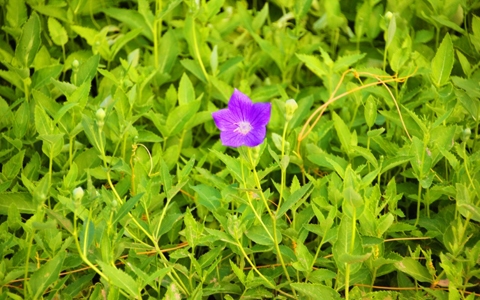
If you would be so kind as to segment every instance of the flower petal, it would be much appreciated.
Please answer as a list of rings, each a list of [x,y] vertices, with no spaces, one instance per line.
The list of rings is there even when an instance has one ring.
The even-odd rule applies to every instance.
[[[271,103],[254,103],[250,111],[250,113],[248,117],[248,120],[252,126],[254,128],[267,125],[270,120],[271,114]]]
[[[245,140],[244,144],[248,147],[254,147],[259,145],[264,141],[266,134],[266,127],[264,126],[260,126],[253,129],[245,136]]]
[[[245,141],[245,136],[239,133],[232,130],[228,130],[226,131],[221,131],[220,136],[221,141],[223,146],[238,147],[244,145]]]
[[[229,109],[223,109],[212,113],[212,116],[214,120],[216,125],[221,131],[230,130],[235,130],[237,126],[237,125],[234,124],[239,122],[238,121],[234,115],[233,115]]]
[[[231,97],[228,104],[228,108],[231,112],[237,119],[239,121],[246,121],[246,119],[249,114],[252,107],[252,102],[249,97],[239,91],[239,90],[235,89],[234,92]]]

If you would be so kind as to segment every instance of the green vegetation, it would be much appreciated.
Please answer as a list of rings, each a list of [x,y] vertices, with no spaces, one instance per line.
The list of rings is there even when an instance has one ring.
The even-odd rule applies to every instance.
[[[480,294],[480,146],[478,131],[480,119],[480,0],[421,1],[285,0],[258,1],[206,0],[0,0],[0,299],[341,299],[473,299]],[[271,115],[264,142],[258,147],[224,147],[211,113],[226,108],[235,87],[255,102],[271,103]],[[242,134],[251,130],[243,123]]]

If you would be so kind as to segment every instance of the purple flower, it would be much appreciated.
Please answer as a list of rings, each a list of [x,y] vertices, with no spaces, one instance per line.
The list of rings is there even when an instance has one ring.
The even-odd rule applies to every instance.
[[[266,126],[270,120],[271,110],[271,103],[257,103],[253,104],[249,97],[236,89],[231,97],[228,105],[228,109],[223,109],[216,112],[212,113],[216,126],[221,130],[220,137],[221,141],[224,146],[237,147],[244,145],[248,147],[254,147],[262,143],[266,135]]]

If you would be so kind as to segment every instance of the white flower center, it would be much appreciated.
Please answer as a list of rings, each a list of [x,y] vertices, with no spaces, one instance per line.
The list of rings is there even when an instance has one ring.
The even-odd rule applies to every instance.
[[[249,133],[252,129],[252,127],[250,123],[248,122],[242,121],[235,124],[238,126],[234,131],[234,132],[238,132],[243,135],[245,135]]]

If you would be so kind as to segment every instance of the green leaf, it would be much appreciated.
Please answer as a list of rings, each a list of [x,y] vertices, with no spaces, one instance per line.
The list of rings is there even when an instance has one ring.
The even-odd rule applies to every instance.
[[[74,228],[71,221],[67,218],[62,215],[61,214],[49,209],[46,210],[47,215],[52,218],[57,220],[63,227],[64,228],[72,234],[74,233]]]
[[[11,230],[15,231],[21,227],[22,219],[19,211],[17,207],[16,203],[12,202],[8,210],[8,215],[7,220],[8,226]]]
[[[333,71],[337,72],[341,72],[346,70],[346,69],[362,59],[366,56],[366,52],[361,54],[356,54],[343,56],[337,59],[334,64]]]
[[[456,201],[459,212],[466,218],[470,218],[475,221],[480,222],[480,206],[479,208],[471,198],[475,198],[474,195],[471,195],[466,186],[461,183],[456,183]]]
[[[45,291],[49,286],[59,279],[59,275],[67,252],[62,251],[58,253],[58,254],[39,269],[33,273],[29,281],[31,288],[34,292],[33,300],[39,298]]]
[[[82,229],[80,233],[79,232],[80,240],[79,238],[80,246],[84,255],[88,255],[89,251],[89,249],[95,237],[95,226],[93,222],[89,217],[84,221]]]
[[[454,54],[453,45],[449,33],[447,33],[444,38],[438,49],[436,54],[432,61],[431,65],[432,71],[431,76],[433,81],[435,85],[440,86],[444,85],[448,80],[453,67],[454,59]]]
[[[22,150],[11,158],[5,163],[3,164],[2,169],[2,174],[9,180],[11,180],[15,178],[18,174],[23,165],[24,156],[25,154],[25,150]]]
[[[37,211],[37,207],[32,200],[32,196],[30,193],[16,192],[5,192],[0,194],[0,215],[8,215],[8,211],[11,204],[14,203],[20,213],[25,214],[32,214]]]
[[[276,219],[282,218],[284,214],[300,200],[305,196],[304,201],[305,201],[308,196],[307,192],[308,192],[311,187],[313,183],[314,182],[309,182],[309,183],[303,186],[299,189],[292,193],[281,206],[276,215]]]
[[[30,106],[25,100],[20,106],[15,113],[15,116],[13,130],[16,138],[21,139],[24,137],[27,131],[30,118]]]
[[[349,129],[343,120],[334,112],[332,112],[332,119],[334,120],[334,124],[337,134],[342,146],[346,153],[350,156],[352,153],[352,146],[356,146],[352,143],[352,135]]]
[[[416,280],[423,282],[427,282],[431,283],[433,282],[432,277],[429,273],[426,267],[422,266],[419,261],[414,259],[410,257],[405,257],[402,261],[398,262],[397,261],[394,265],[398,270],[407,274],[414,278]]]
[[[296,258],[297,256],[297,261],[292,264],[292,266],[296,269],[300,271],[306,272],[310,272],[313,265],[313,261],[314,257],[313,256],[308,249],[302,242],[298,241],[297,242],[297,246],[295,250]]]
[[[92,81],[95,76],[99,62],[100,58],[99,54],[92,56],[86,61],[81,63],[77,72],[76,82],[73,83],[77,86],[81,86],[84,82],[88,82]]]
[[[213,187],[209,186],[210,185],[200,184],[202,185],[192,186],[192,187],[198,194],[199,195],[198,202],[203,205],[208,209],[213,212],[217,210],[221,205],[220,198],[221,200],[221,195],[219,191]]]
[[[396,18],[394,14],[393,14],[391,19],[388,25],[388,28],[386,34],[386,48],[389,48],[394,38],[396,31]]]
[[[219,71],[217,76],[221,76],[224,72],[228,71],[228,70],[244,60],[244,57],[238,56],[231,58],[226,61],[220,66]]]
[[[27,19],[27,8],[24,0],[11,0],[7,1],[5,17],[8,25],[13,28],[20,28],[24,23]]]
[[[50,36],[52,40],[56,45],[60,46],[64,46],[68,41],[68,37],[67,33],[65,29],[60,22],[58,22],[55,18],[49,17],[48,20],[48,27]]]
[[[410,161],[412,157],[410,156],[397,156],[386,160],[382,165],[382,167],[381,174],[382,174],[389,170],[393,168],[401,165],[405,163]]]
[[[185,105],[191,102],[195,101],[195,91],[193,86],[187,74],[185,73],[184,73],[181,78],[178,91],[178,97],[179,105]]]
[[[184,68],[191,72],[193,74],[204,83],[207,83],[207,79],[204,74],[199,63],[195,60],[187,59],[182,59],[180,62]]]
[[[329,73],[326,65],[320,61],[317,57],[311,55],[303,54],[299,54],[297,53],[296,55],[298,59],[299,59],[303,62],[304,62],[308,69],[309,69],[315,74],[319,77],[321,78],[325,76]]]
[[[185,229],[184,228],[185,234],[185,236],[189,245],[194,249],[200,236],[198,232],[198,225],[191,213],[189,209],[187,209],[184,219]]]
[[[71,28],[74,31],[87,41],[87,43],[91,46],[93,46],[95,42],[96,38],[95,38],[99,32],[97,30],[86,27],[82,27],[77,25],[72,25]]]
[[[35,72],[32,77],[32,88],[37,89],[39,89],[48,84],[51,83],[51,79],[57,79],[62,72],[63,68],[63,65],[51,65],[53,66],[49,66],[39,69],[35,70]]]
[[[250,239],[256,243],[261,245],[270,246],[274,245],[274,241],[273,239],[274,235],[272,223],[265,222],[265,224],[268,230],[268,233],[263,226],[263,225],[258,224],[251,227],[246,231],[245,230],[245,235]],[[277,228],[276,227],[277,241],[280,243],[282,239],[282,235],[279,229]]]
[[[115,57],[120,50],[128,43],[132,40],[136,38],[143,30],[142,28],[138,28],[130,31],[126,34],[117,39],[111,48],[111,51],[110,60],[114,60]]]
[[[39,49],[41,44],[41,40],[40,33],[41,28],[40,19],[35,11],[30,17],[23,27],[21,36],[19,41],[15,50],[15,56],[17,60],[22,66],[26,68],[30,67],[34,60],[35,56]]]
[[[333,250],[334,258],[337,264],[337,267],[343,272],[345,272],[346,265],[351,263],[346,255],[351,255],[355,256],[359,255],[363,255],[363,250],[359,234],[356,231],[352,233],[353,223],[351,218],[346,215],[344,215],[341,221],[338,233],[338,236],[337,240],[333,246]],[[351,275],[359,271],[361,267],[361,263],[353,263],[350,269]],[[353,245],[352,243],[352,239],[353,235],[355,235]]]
[[[299,283],[292,283],[291,286],[297,291],[301,294],[312,299],[323,300],[327,300],[340,299],[340,294],[330,287],[323,285],[319,284]]]
[[[150,26],[145,19],[139,12],[132,10],[120,8],[109,7],[101,10],[111,17],[116,19],[120,21],[125,24],[132,29],[142,28],[142,35],[149,39],[152,43],[154,39],[153,37],[152,26]]]
[[[69,296],[73,298],[80,294],[83,290],[89,288],[89,287],[92,283],[92,279],[95,277],[96,273],[91,273],[77,278],[65,288],[62,292]]]
[[[168,30],[162,37],[160,42],[159,53],[162,53],[159,57],[159,63],[158,67],[159,73],[163,73],[167,74],[171,72],[172,69],[177,61],[177,57],[179,52],[178,46],[178,42],[175,35],[172,30]]]
[[[136,281],[129,275],[123,271],[113,266],[107,264],[101,261],[97,261],[97,264],[101,266],[103,273],[109,278],[109,282],[114,285],[122,289],[128,293],[131,297],[135,298],[139,298],[139,289]]]
[[[145,193],[140,193],[131,198],[123,203],[123,204],[115,215],[113,220],[112,221],[112,226],[114,225],[121,220],[124,216],[128,214],[133,207],[137,204],[144,194]]]
[[[370,150],[359,146],[352,146],[352,149],[354,153],[359,155],[363,157],[369,162],[373,165],[374,169],[378,167],[378,163],[375,157],[371,152]]]
[[[201,102],[200,100],[196,100],[186,104],[176,107],[173,111],[169,113],[168,118],[167,116],[166,126],[169,131],[169,136],[173,136],[181,132],[184,128],[188,121],[193,117],[200,107]]]
[[[314,283],[319,283],[332,279],[336,277],[336,273],[330,270],[326,269],[316,269],[318,270],[314,270],[310,275],[308,279]]]
[[[230,265],[233,271],[242,284],[244,284],[245,286],[246,281],[246,277],[243,271],[244,270],[242,270],[230,260],[229,259]]]

